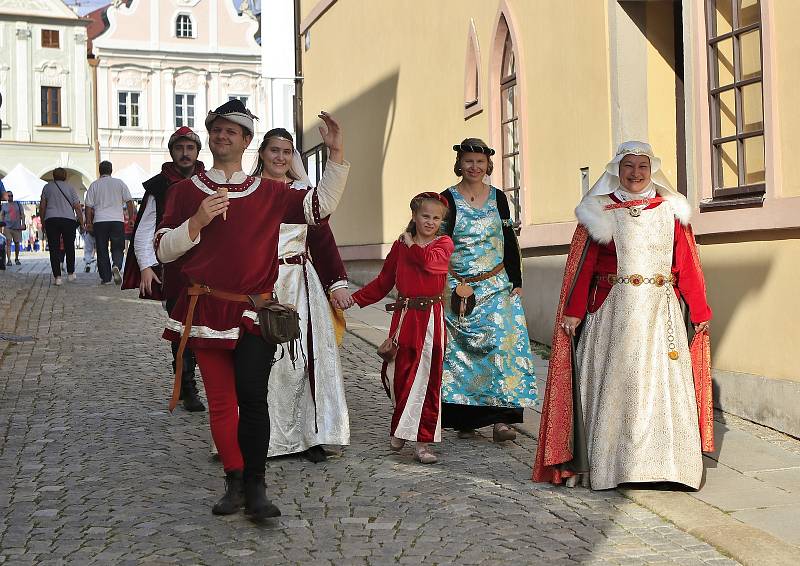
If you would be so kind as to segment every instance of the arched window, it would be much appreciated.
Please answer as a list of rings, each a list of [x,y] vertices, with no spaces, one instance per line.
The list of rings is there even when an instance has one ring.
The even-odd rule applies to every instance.
[[[475,21],[471,21],[469,26],[465,67],[464,90],[464,100],[465,120],[481,112],[482,110],[480,83],[480,54],[474,22]]]
[[[193,32],[193,23],[190,16],[186,14],[179,14],[176,19],[175,29],[176,37],[181,38],[190,38],[194,37]]]
[[[516,222],[520,221],[520,198],[521,176],[519,105],[519,96],[517,83],[515,55],[511,35],[506,27],[506,31],[503,49],[500,77],[500,112],[502,157],[501,161],[502,181],[502,186],[513,206]],[[505,24],[504,18],[500,23]]]

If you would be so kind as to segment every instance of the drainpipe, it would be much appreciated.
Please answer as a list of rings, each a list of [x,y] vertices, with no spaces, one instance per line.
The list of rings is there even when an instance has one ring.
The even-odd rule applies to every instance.
[[[100,156],[99,131],[98,122],[98,99],[97,76],[97,67],[99,63],[99,59],[97,58],[87,59],[91,69],[92,85],[92,105],[93,129],[95,152],[95,158],[96,162],[95,173],[99,170]]]
[[[302,155],[304,149],[303,142],[303,98],[302,89],[303,85],[302,70],[302,45],[300,33],[300,0],[294,0],[294,17],[295,69],[295,80],[294,115],[296,138],[296,146]]]

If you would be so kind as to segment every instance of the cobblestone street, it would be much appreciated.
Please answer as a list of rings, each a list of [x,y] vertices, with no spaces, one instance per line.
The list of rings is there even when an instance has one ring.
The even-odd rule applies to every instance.
[[[0,306],[3,333],[34,336],[30,342],[0,344],[0,564],[301,564],[305,565],[420,564],[736,564],[712,548],[614,491],[557,488],[529,481],[536,443],[521,434],[517,443],[495,444],[485,435],[463,441],[447,430],[438,451],[441,463],[427,467],[413,462],[411,447],[396,455],[389,451],[387,435],[390,407],[380,385],[378,359],[372,346],[349,334],[342,351],[352,430],[352,444],[339,456],[319,465],[291,457],[269,462],[267,472],[268,494],[283,511],[282,518],[257,527],[240,515],[224,518],[212,516],[210,508],[223,489],[221,464],[210,460],[207,413],[191,414],[179,408],[171,416],[166,408],[171,383],[167,343],[159,339],[163,313],[158,303],[139,301],[135,293],[97,285],[96,274],[79,274],[78,282],[55,288],[44,269],[0,274],[4,298]]]

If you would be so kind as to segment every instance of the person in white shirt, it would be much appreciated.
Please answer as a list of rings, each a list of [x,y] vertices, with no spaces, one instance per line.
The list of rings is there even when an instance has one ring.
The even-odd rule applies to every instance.
[[[134,204],[128,188],[122,180],[112,177],[112,163],[104,160],[99,166],[100,177],[90,185],[85,197],[86,213],[86,229],[94,235],[96,241],[98,269],[102,284],[110,284],[112,277],[118,286],[122,280],[121,272],[125,246],[123,206],[127,206],[129,222],[132,227],[135,221]],[[109,241],[111,245],[111,259],[108,252]]]

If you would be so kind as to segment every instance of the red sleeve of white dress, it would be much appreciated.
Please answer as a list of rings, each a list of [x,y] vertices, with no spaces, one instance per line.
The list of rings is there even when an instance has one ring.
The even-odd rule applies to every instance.
[[[317,226],[309,226],[307,237],[308,246],[314,267],[327,293],[334,283],[347,280],[347,273],[334,238],[330,225],[327,222]]]
[[[694,259],[690,245],[695,244],[689,242],[679,221],[675,220],[675,230],[673,266],[672,270],[677,279],[677,286],[679,291],[689,308],[691,321],[695,324],[711,320],[712,312],[707,302],[703,277],[700,265]]]
[[[269,190],[277,192],[282,200],[284,209],[283,216],[280,222],[290,224],[318,224],[320,221],[310,222],[306,214],[304,203],[307,194],[312,191],[305,189],[294,189],[280,183],[266,180],[261,182],[266,182],[271,184]]]
[[[399,253],[399,245],[405,245],[395,242],[390,251],[379,274],[376,278],[351,296],[360,307],[367,306],[381,300],[391,291],[395,284],[396,280],[397,265]]]
[[[427,246],[422,247],[415,244],[408,248],[411,261],[417,264],[423,270],[429,273],[438,275],[447,274],[449,267],[449,261],[454,249],[454,245],[450,237],[446,236],[442,236]]]
[[[599,253],[599,245],[595,240],[590,240],[588,244],[588,249],[582,265],[577,275],[569,300],[564,308],[564,316],[568,316],[583,319],[588,309],[589,295]]]

